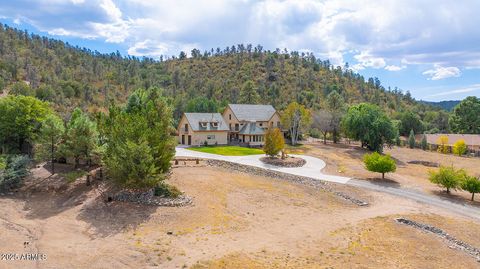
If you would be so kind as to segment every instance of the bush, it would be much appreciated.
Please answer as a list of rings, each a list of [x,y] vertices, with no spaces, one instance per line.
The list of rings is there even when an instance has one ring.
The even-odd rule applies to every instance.
[[[382,155],[376,152],[375,152],[371,154],[365,154],[363,159],[367,170],[370,171],[375,172],[382,173],[382,179],[385,179],[384,174],[389,172],[393,172],[396,171],[396,166],[395,161],[389,156],[391,155]]]
[[[475,193],[480,193],[480,181],[478,178],[471,176],[466,176],[464,180],[461,183],[461,189],[462,189],[471,193],[472,195],[471,200],[474,201],[474,197]]]
[[[461,140],[456,141],[453,146],[452,152],[456,155],[461,156],[465,154],[467,150],[467,146],[464,140],[463,139],[459,139]]]
[[[31,160],[27,157],[29,156],[17,155],[7,157],[7,158],[3,157],[0,166],[0,191],[7,191],[20,186],[22,181],[29,173],[28,166]]]
[[[179,197],[182,193],[174,186],[161,182],[154,188],[154,194],[155,196],[168,197],[175,198]]]
[[[456,169],[452,166],[441,166],[438,171],[430,171],[429,174],[430,174],[429,179],[432,183],[436,184],[439,186],[446,188],[446,193],[450,193],[450,189],[457,190],[461,182],[465,179],[466,175],[465,171],[462,169]]]
[[[445,154],[449,153],[448,136],[444,135],[441,135],[438,139],[437,141],[438,147],[437,151]]]
[[[263,149],[266,154],[271,157],[277,156],[279,152],[283,149],[284,149],[285,143],[282,132],[277,128],[273,129],[268,129],[265,135],[265,143]]]

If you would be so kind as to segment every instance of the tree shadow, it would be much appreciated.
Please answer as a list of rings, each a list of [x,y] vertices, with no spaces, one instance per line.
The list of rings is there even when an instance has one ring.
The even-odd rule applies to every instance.
[[[396,181],[388,178],[383,178],[385,179],[373,177],[371,178],[367,178],[363,179],[375,185],[386,187],[400,188],[401,184]]]
[[[149,220],[151,215],[157,210],[158,206],[153,206],[124,202],[119,202],[115,201],[111,202],[106,201],[104,197],[98,195],[96,198],[90,201],[82,207],[80,212],[77,217],[77,220],[86,222],[89,226],[91,233],[98,237],[108,237],[127,230],[136,229],[141,224]]]
[[[27,212],[26,217],[32,219],[46,219],[59,214],[67,210],[80,205],[84,203],[87,198],[88,191],[91,191],[91,187],[86,186],[84,182],[76,182],[69,185],[60,185],[54,190],[46,190],[26,189],[22,192],[18,192],[15,198],[25,202],[24,208]],[[63,180],[63,178],[55,177],[51,177],[49,178],[43,179],[44,182],[48,180],[50,184],[54,180]]]
[[[440,198],[444,200],[447,200],[454,203],[461,205],[468,205],[473,206],[480,207],[480,197],[480,193],[475,196],[476,201],[471,201],[470,199],[465,197],[460,194],[455,192],[456,191],[450,191],[452,192],[448,193],[444,190],[432,190],[431,193]]]

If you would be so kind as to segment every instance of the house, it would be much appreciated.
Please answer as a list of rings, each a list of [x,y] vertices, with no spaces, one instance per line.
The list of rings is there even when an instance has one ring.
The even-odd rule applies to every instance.
[[[427,143],[433,145],[438,145],[438,143],[440,136],[447,136],[448,138],[448,145],[451,146],[457,141],[463,139],[465,142],[467,146],[470,151],[480,151],[480,134],[426,134]],[[418,135],[418,141],[421,141],[423,135]]]
[[[222,113],[224,119],[228,126],[229,131],[228,134],[228,140],[229,144],[236,144],[248,146],[262,146],[264,143],[265,138],[264,138],[266,130],[270,127],[273,128],[280,128],[280,116],[276,110],[270,105],[235,104],[229,104]]]
[[[198,146],[207,144],[210,145],[224,145],[228,144],[227,136],[229,131],[228,126],[220,113],[184,113],[177,128],[178,138],[178,142],[183,145],[191,145]]]

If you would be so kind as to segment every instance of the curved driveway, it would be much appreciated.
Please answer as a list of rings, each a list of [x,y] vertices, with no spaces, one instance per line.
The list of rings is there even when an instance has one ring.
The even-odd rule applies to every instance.
[[[240,164],[253,166],[261,168],[310,178],[338,183],[391,194],[434,206],[440,207],[480,221],[480,208],[460,203],[456,203],[449,200],[406,188],[389,186],[379,184],[375,184],[367,181],[338,176],[322,174],[321,170],[327,165],[324,161],[314,157],[303,155],[291,155],[305,159],[306,163],[304,166],[295,168],[283,168],[265,164],[259,160],[263,155],[233,156],[225,156],[200,152],[189,150],[185,148],[176,147],[176,156],[181,157],[187,157],[209,159],[222,160]]]
[[[184,148],[176,147],[176,156],[181,157],[188,157],[209,159],[222,160],[261,168],[290,174],[312,178],[314,179],[327,181],[344,184],[348,182],[351,179],[347,177],[328,175],[324,174],[320,171],[327,165],[323,160],[314,157],[302,155],[303,156],[295,155],[290,155],[300,157],[306,160],[305,166],[292,168],[288,167],[279,167],[266,164],[260,161],[260,158],[266,155],[229,156],[226,156],[195,151]]]

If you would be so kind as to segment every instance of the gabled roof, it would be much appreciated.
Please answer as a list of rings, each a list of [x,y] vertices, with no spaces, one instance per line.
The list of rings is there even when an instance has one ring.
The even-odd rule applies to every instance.
[[[219,113],[183,113],[189,123],[193,131],[229,131],[228,127],[221,114]],[[214,127],[212,123],[217,123],[217,127]],[[205,126],[202,126],[201,123],[206,123]]]
[[[228,105],[239,121],[269,121],[273,115],[277,111],[270,105],[263,105],[241,104],[230,104]]]
[[[261,127],[258,127],[255,122],[250,122],[246,124],[240,129],[239,134],[246,135],[261,135],[265,134],[265,129]]]

